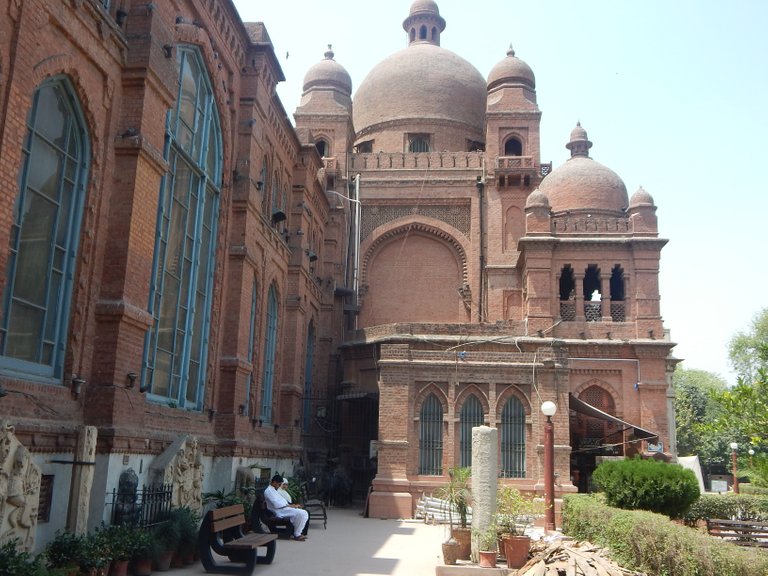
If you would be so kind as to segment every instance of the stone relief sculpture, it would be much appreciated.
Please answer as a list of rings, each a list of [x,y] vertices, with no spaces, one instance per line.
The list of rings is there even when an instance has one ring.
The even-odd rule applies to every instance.
[[[172,503],[173,507],[186,506],[198,512],[202,511],[202,494],[203,476],[202,455],[199,450],[197,439],[183,434],[150,464],[149,476],[151,484],[173,484],[173,496]]]
[[[140,507],[137,501],[138,481],[138,476],[132,468],[130,468],[121,473],[118,483],[118,490],[116,498],[114,517],[114,524],[138,524],[140,517]]]
[[[39,467],[33,463],[29,451],[16,439],[13,426],[5,421],[0,423],[0,543],[18,539],[24,550],[30,551],[34,545],[37,522],[41,479],[41,473]]]

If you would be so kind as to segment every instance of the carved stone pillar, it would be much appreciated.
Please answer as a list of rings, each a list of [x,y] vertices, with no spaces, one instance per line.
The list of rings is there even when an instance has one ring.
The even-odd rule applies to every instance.
[[[32,462],[30,452],[16,439],[14,426],[6,421],[0,421],[0,543],[19,539],[21,547],[26,551],[31,551],[34,546],[36,532],[41,478],[40,468]]]
[[[97,439],[97,428],[93,426],[84,426],[79,433],[76,447],[73,458],[73,465],[67,521],[67,530],[76,534],[87,534],[87,525],[89,510],[89,506],[95,466],[95,455]]]

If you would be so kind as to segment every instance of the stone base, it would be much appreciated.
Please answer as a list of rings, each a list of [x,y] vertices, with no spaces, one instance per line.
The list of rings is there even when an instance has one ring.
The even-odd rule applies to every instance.
[[[438,565],[435,569],[435,576],[511,576],[517,573],[517,570],[508,568],[504,565],[491,568],[482,568],[477,564],[459,561],[456,565]]]
[[[373,491],[369,497],[369,510],[368,515],[370,518],[391,519],[405,519],[413,517],[413,498],[411,494],[407,492],[387,492],[383,491],[379,492]]]

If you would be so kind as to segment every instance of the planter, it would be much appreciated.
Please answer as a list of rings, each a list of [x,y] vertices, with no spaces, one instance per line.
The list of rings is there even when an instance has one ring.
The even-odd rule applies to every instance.
[[[453,527],[451,534],[454,540],[458,543],[459,547],[458,559],[469,560],[471,555],[471,529],[467,528]]]
[[[509,568],[520,568],[527,562],[529,553],[531,540],[529,536],[523,536],[505,535],[503,538],[503,543],[506,560]]]
[[[154,564],[154,569],[160,572],[168,571],[170,569],[172,560],[174,555],[174,550],[169,550],[162,553],[155,559]]]
[[[478,551],[479,561],[479,566],[482,568],[492,568],[496,567],[497,551],[484,551],[480,550],[482,551]]]
[[[133,576],[150,576],[152,573],[152,562],[151,558],[134,558],[131,562],[129,568]]]
[[[109,572],[109,576],[127,576],[128,572],[128,568],[129,560],[112,560]]]
[[[455,565],[457,561],[460,547],[455,541],[451,541],[442,543],[442,548],[445,565]]]

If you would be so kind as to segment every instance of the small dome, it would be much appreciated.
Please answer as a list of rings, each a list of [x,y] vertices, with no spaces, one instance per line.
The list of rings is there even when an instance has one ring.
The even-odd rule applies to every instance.
[[[325,58],[310,68],[304,78],[303,91],[306,92],[313,88],[334,88],[340,90],[348,96],[351,96],[352,90],[352,82],[350,76],[344,67],[339,64],[333,59],[334,55],[330,44],[327,51],[324,54]]]
[[[622,213],[628,208],[628,196],[625,184],[616,173],[588,156],[588,151],[592,144],[588,139],[586,132],[579,123],[571,133],[571,138],[566,147],[571,150],[571,158],[563,165],[554,170],[541,182],[540,189],[547,195],[553,212],[560,212],[570,210]]]
[[[531,192],[527,199],[525,208],[544,207],[549,208],[550,206],[549,201],[546,195],[538,188]]]
[[[438,6],[436,2],[432,0],[415,0],[412,4],[409,11],[409,15],[414,15],[418,13],[422,13],[426,12],[434,14],[439,15],[439,10]]]
[[[651,195],[641,186],[632,196],[629,203],[630,209],[631,207],[648,206],[654,206],[654,201]]]
[[[514,51],[511,46],[507,52],[507,56],[495,65],[489,74],[488,79],[488,90],[491,90],[497,86],[504,83],[514,83],[523,84],[535,90],[535,77],[531,68],[522,60],[516,57]]]

